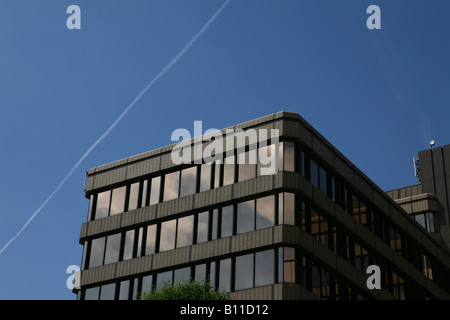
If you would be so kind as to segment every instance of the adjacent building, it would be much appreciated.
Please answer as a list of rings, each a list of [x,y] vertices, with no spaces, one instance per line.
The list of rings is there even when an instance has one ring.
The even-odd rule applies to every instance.
[[[172,157],[174,144],[91,169],[87,175],[86,196],[90,202],[87,221],[81,225],[80,244],[84,246],[81,270],[81,286],[75,290],[79,299],[135,299],[139,294],[168,281],[173,283],[190,279],[201,280],[209,279],[214,286],[229,293],[232,299],[450,299],[450,254],[447,246],[449,197],[446,187],[445,158],[450,160],[449,148],[429,150],[419,153],[421,184],[387,193],[379,188],[297,113],[279,112],[221,130],[222,136],[229,130],[277,131],[279,136],[259,135],[257,140],[246,139],[244,147],[223,146],[223,158],[230,161],[208,163],[197,158],[198,154],[191,152],[192,163],[175,164]],[[381,289],[368,289],[366,268],[375,264],[381,269]],[[263,155],[276,156],[278,169],[272,174],[261,174],[268,164]],[[256,162],[241,163],[238,159],[250,159],[256,153]],[[201,141],[201,151],[207,150],[211,142]],[[191,139],[188,144],[194,149],[198,139]]]

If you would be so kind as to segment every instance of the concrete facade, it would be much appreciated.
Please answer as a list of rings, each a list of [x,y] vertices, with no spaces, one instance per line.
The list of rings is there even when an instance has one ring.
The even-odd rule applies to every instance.
[[[395,251],[366,227],[356,220],[338,204],[322,192],[298,172],[279,172],[273,175],[258,177],[172,200],[155,204],[96,220],[88,221],[81,225],[80,244],[84,245],[95,238],[119,232],[131,227],[160,222],[172,217],[182,216],[187,213],[209,208],[218,204],[235,202],[271,192],[294,192],[304,200],[314,204],[322,213],[334,221],[350,235],[387,263],[428,297],[436,299],[449,299],[450,295],[444,285],[425,275],[401,254]],[[387,194],[376,185],[301,117],[297,114],[289,112],[280,112],[237,125],[231,128],[279,129],[280,139],[296,143],[326,166],[333,175],[353,188],[364,200],[366,205],[381,212],[388,225],[392,224],[405,238],[412,239],[431,258],[447,268],[450,266],[450,256],[447,248],[433,236],[423,230],[408,214],[420,212],[439,212],[438,205],[448,212],[449,193],[438,193],[429,191],[434,184],[442,184],[444,180],[423,180],[421,187],[415,186],[403,190],[391,191]],[[366,286],[367,274],[357,268],[299,226],[281,224],[262,229],[139,257],[81,270],[81,298],[84,288],[116,282],[136,276],[162,271],[178,266],[184,266],[247,252],[260,248],[275,248],[279,246],[287,246],[297,248],[355,288],[368,299],[399,299],[386,289],[370,290]],[[89,170],[85,193],[88,199],[95,194],[150,175],[167,172],[176,167],[169,156],[174,144],[97,167]],[[283,282],[230,292],[232,299],[267,299],[271,300],[294,299],[319,299],[304,284]],[[426,164],[432,152],[424,152],[420,154],[422,175],[429,169]],[[433,150],[436,171],[447,169]],[[439,226],[448,226],[448,218],[439,217]],[[442,155],[450,153],[450,146],[441,151]]]

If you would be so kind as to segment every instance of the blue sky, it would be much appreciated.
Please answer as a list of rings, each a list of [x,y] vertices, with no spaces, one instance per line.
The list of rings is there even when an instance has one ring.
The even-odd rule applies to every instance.
[[[419,150],[427,149],[429,140],[435,139],[438,146],[450,143],[450,133],[447,120],[450,115],[450,48],[448,39],[450,2],[434,0],[394,1],[380,0],[232,0],[209,28],[177,63],[153,85],[115,128],[87,157],[53,198],[18,237],[0,255],[0,299],[75,299],[75,295],[66,288],[67,266],[81,263],[82,246],[78,244],[80,227],[87,217],[88,202],[83,193],[84,173],[91,168],[169,144],[172,131],[179,127],[192,131],[194,120],[202,120],[204,129],[225,127],[282,110],[297,112],[384,190],[415,184],[412,160]],[[208,21],[225,0],[133,0],[129,1],[45,0],[0,0],[0,249],[10,240],[53,191],[81,157],[143,89]],[[73,3],[81,8],[81,30],[70,30],[66,27],[67,7]],[[367,7],[373,3],[381,8],[381,30],[370,30],[366,27]]]

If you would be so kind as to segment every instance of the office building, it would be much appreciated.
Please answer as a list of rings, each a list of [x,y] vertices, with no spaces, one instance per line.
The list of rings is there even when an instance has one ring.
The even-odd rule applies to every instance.
[[[434,156],[434,175],[426,175],[431,150],[419,154],[422,182],[414,193],[400,190],[384,192],[297,113],[280,112],[227,128],[262,131],[278,130],[279,136],[265,136],[253,142],[249,138],[245,148],[223,147],[223,157],[234,162],[199,163],[194,151],[191,163],[174,164],[172,153],[174,144],[94,168],[87,173],[86,196],[90,202],[87,222],[82,224],[79,243],[84,246],[81,270],[81,287],[75,290],[79,299],[134,299],[142,292],[166,282],[209,279],[215,287],[229,292],[232,299],[290,300],[295,299],[450,299],[450,254],[440,234],[432,231],[448,225],[448,216],[434,217],[434,229],[424,228],[405,206],[417,203],[427,207],[419,213],[439,213],[435,201],[449,196],[429,187],[443,183],[438,177],[443,163]],[[380,267],[381,289],[369,289],[367,269],[371,264]],[[268,162],[263,162],[263,155],[276,155],[278,160],[276,174],[261,174]],[[242,154],[248,160],[256,149],[257,162],[236,163]],[[202,141],[200,150],[207,150],[209,141]],[[197,140],[193,138],[190,142],[193,150]]]

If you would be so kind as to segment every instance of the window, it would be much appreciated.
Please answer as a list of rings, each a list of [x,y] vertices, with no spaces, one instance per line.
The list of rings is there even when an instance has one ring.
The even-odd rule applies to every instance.
[[[180,218],[178,219],[177,232],[177,244],[176,246],[177,248],[185,246],[192,245],[193,241],[193,233],[194,217],[195,216],[191,215],[186,217]]]
[[[89,205],[87,221],[89,221],[93,220],[93,213],[94,197],[95,199],[94,195],[92,195],[90,196]]]
[[[146,276],[142,277],[142,281],[141,292],[148,292],[152,290],[152,286],[153,276],[151,275]]]
[[[256,199],[256,229],[260,229],[268,227],[274,226],[275,220],[275,195],[271,195],[265,197]]]
[[[206,212],[202,212],[198,214],[197,231],[197,238],[196,243],[200,243],[208,241],[208,235],[209,217],[209,213],[207,210]]]
[[[206,268],[206,264],[195,265],[195,273],[194,277],[195,281],[205,281],[207,278],[206,273],[207,269]]]
[[[245,255],[236,257],[235,270],[235,290],[240,290],[249,288],[253,287],[254,265],[253,254],[249,254]]]
[[[283,171],[287,171],[294,172],[295,168],[295,144],[292,142],[288,142],[286,141],[281,143],[283,147]]]
[[[212,167],[212,165],[210,164],[202,164],[200,168],[201,175],[200,176],[200,192],[210,190],[211,188]]]
[[[194,194],[196,192],[197,178],[197,167],[192,167],[182,170],[181,173],[180,194],[180,198],[181,197]]]
[[[248,151],[243,153],[243,154],[238,155],[238,182],[243,181],[255,178],[256,176],[256,150],[251,150],[253,151]]]
[[[218,218],[219,220],[218,213],[218,209],[213,209],[212,216],[212,229],[211,240],[213,240],[217,239],[218,235]]]
[[[222,208],[221,230],[221,237],[225,237],[233,235],[233,206],[231,205]]]
[[[105,255],[104,264],[114,263],[119,261],[120,248],[121,240],[121,235],[119,232],[118,234],[114,234],[106,237],[106,244]]]
[[[185,267],[187,268],[176,269],[174,272],[174,283],[178,283],[188,281],[191,279],[191,268],[189,267]]]
[[[230,156],[224,158],[224,164],[223,185],[229,185],[235,182],[235,159],[234,155]]]
[[[103,264],[103,260],[105,247],[105,237],[101,237],[103,238],[93,239],[91,242],[90,254],[89,263],[89,268],[91,268],[102,265]]]
[[[110,216],[120,213],[123,213],[125,208],[125,204],[126,188],[124,185],[123,187],[117,188],[112,190]]]
[[[134,241],[135,235],[135,230],[130,230],[125,233],[125,239],[123,256],[123,260],[127,260],[133,258]]]
[[[158,225],[154,224],[147,227],[147,229],[145,251],[145,255],[147,255],[155,253],[156,236],[157,226]]]
[[[138,208],[139,194],[140,183],[139,182],[131,184],[130,189],[129,201],[128,206],[128,211],[134,210]]]
[[[172,283],[172,281],[173,271],[165,271],[167,272],[162,272],[157,274],[156,279],[156,289],[158,289],[162,287],[165,283]]]
[[[255,229],[255,200],[249,200],[249,201],[238,203],[237,208],[237,234],[244,233]]]
[[[278,259],[279,269],[279,282],[294,283],[296,282],[295,259],[295,249],[290,247],[283,247],[279,249]]]
[[[279,224],[284,224],[295,225],[295,194],[293,193],[279,193],[279,204],[278,202],[279,210]]]
[[[114,282],[113,284],[109,284],[101,286],[100,296],[100,300],[114,300],[115,294],[115,288],[116,286]]]
[[[274,283],[275,273],[275,257],[274,250],[268,250],[255,253],[255,286],[260,286],[272,284]]]
[[[418,222],[426,231],[430,232],[434,232],[434,220],[433,213],[430,213],[429,212],[425,213],[417,214],[413,216],[414,220]]]
[[[227,258],[229,259],[224,259],[219,262],[219,290],[222,290],[226,292],[230,292],[231,290],[231,258]]]
[[[140,257],[142,256],[142,252],[143,234],[144,230],[142,226],[141,228],[138,229],[138,235],[137,240],[138,238],[137,245],[136,257]]]
[[[84,299],[87,300],[99,300],[100,288],[101,287],[92,287],[94,288],[89,288],[85,290],[85,295]]]
[[[126,281],[121,281],[119,285],[119,295],[118,299],[121,300],[128,300],[129,298],[130,281],[128,280],[124,280]]]
[[[318,188],[319,186],[319,180],[318,165],[312,158],[310,161],[310,180],[311,184]]]
[[[319,187],[323,194],[324,193],[326,195],[328,194],[327,189],[327,172],[321,167],[319,167]]]
[[[172,220],[164,222],[161,225],[161,229],[160,244],[159,251],[161,252],[173,249],[175,248],[175,244],[176,224],[176,220]]]
[[[151,205],[159,203],[160,199],[161,179],[159,176],[157,177],[152,178],[151,183],[151,188],[150,199],[149,204]]]
[[[143,207],[147,206],[147,196],[148,184],[148,180],[144,180],[143,183],[142,192],[141,207]]]
[[[179,192],[179,179],[180,173],[181,172],[177,171],[165,175],[164,186],[164,190],[163,201],[167,201],[178,198]]]
[[[221,177],[221,173],[222,163],[221,165],[219,161],[216,161],[214,165],[214,188],[216,188],[220,187]]]
[[[109,208],[110,204],[111,190],[110,190],[99,193],[97,196],[97,200],[95,214],[95,219],[98,219],[106,217],[109,215]]]
[[[279,155],[275,151],[275,145],[271,143],[271,145],[260,147],[258,150],[257,172],[257,176],[275,174],[279,168],[281,172],[281,165],[277,156]]]

